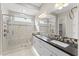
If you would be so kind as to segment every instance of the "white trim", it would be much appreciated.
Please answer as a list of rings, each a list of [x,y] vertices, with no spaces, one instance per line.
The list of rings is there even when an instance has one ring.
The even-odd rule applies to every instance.
[[[34,47],[32,47],[32,51],[35,56],[40,56]]]

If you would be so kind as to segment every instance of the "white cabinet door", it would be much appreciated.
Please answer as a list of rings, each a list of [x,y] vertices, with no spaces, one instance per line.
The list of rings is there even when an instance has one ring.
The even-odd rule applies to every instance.
[[[42,45],[48,49],[48,50],[52,52],[52,54],[60,56],[68,56],[70,55],[62,51],[57,48],[56,48],[53,46],[52,46],[49,44],[45,42],[44,43],[41,39],[41,45]]]
[[[46,48],[42,45],[40,43],[39,48],[39,54],[42,56],[53,56],[53,54]]]
[[[37,44],[37,40],[35,36],[33,36],[33,45],[37,50],[38,45]]]
[[[39,55],[44,56],[68,56],[70,55],[66,53],[53,46],[52,46],[49,44],[43,41],[38,38],[34,37],[33,41],[34,39],[34,42],[33,43],[35,48],[39,54]]]
[[[41,55],[41,51],[42,52],[39,45],[39,39],[34,36],[33,37],[33,45],[39,55]]]
[[[57,55],[54,51],[53,53],[53,49],[52,52],[50,46],[52,46],[47,43],[41,40],[40,41],[40,45],[44,47],[43,50],[44,48],[47,49],[49,51],[49,55],[52,56],[57,56]],[[47,52],[47,54],[48,54],[48,53]]]

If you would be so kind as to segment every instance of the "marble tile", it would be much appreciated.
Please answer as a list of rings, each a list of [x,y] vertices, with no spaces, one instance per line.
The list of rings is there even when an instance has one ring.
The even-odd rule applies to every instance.
[[[22,49],[14,52],[11,52],[5,55],[6,56],[34,56],[32,52],[32,49],[30,48],[26,49]]]

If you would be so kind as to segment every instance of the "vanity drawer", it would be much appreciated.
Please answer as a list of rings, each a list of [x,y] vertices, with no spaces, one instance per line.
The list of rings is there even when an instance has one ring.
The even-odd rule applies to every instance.
[[[54,54],[60,56],[68,56],[70,55],[66,53],[53,46],[52,46],[49,44],[41,40],[40,43],[41,41],[41,45],[48,49],[50,51]]]
[[[42,56],[57,56],[51,52],[46,48],[42,45],[40,43],[39,48],[39,49],[38,53]]]
[[[34,37],[33,42],[33,44],[35,48],[39,54],[39,55],[44,56],[70,56],[68,54],[64,52],[53,46],[43,41],[36,37]]]

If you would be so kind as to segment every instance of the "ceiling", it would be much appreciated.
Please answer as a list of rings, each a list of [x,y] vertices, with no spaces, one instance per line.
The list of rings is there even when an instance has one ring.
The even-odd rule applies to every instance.
[[[62,13],[71,9],[77,5],[76,3],[69,3],[69,5],[61,9],[60,10],[55,8],[55,3],[48,3],[44,4],[41,8],[41,11],[44,12],[51,13],[58,14]]]
[[[36,15],[40,12],[40,8],[42,5],[42,3],[17,3],[17,4],[26,8],[25,10],[29,10],[27,11],[29,12],[25,11],[27,12],[27,14],[35,16]]]
[[[69,10],[70,9],[77,5],[76,3],[71,3],[67,6],[60,10],[56,9],[55,7],[55,3],[10,3],[12,4],[7,3],[3,4],[5,3],[2,3],[2,6],[1,6],[3,10],[8,10],[22,13],[28,15],[35,16],[39,17],[42,13],[46,13],[46,15],[51,14],[59,14]],[[4,13],[5,13],[5,12],[4,11]],[[47,15],[47,17],[48,17],[48,16]]]
[[[55,5],[55,3],[16,3],[28,9],[32,9],[27,11],[29,11],[28,15],[29,14],[31,14],[35,16],[36,15],[40,14],[44,12],[55,14],[59,14],[64,12],[74,7],[75,6],[77,5],[75,3],[71,3],[66,7],[62,8],[64,9],[59,10],[54,7]]]
[[[41,7],[42,3],[27,3],[29,4],[37,7]]]
[[[16,3],[23,6],[27,8],[38,10],[39,10],[42,4],[43,3]]]
[[[77,6],[77,4],[75,3],[70,3],[69,5],[65,7],[60,10],[57,9],[51,12],[54,14],[59,14],[67,11]]]

